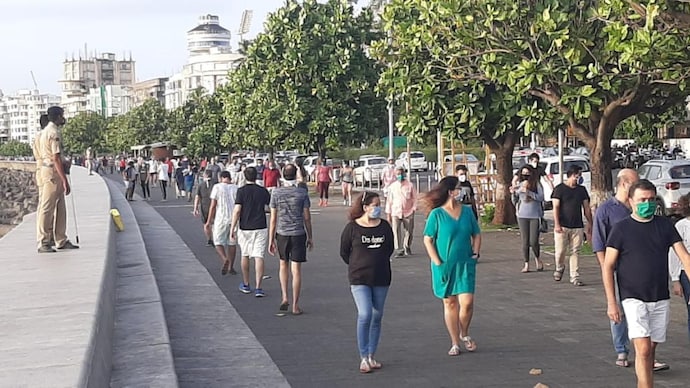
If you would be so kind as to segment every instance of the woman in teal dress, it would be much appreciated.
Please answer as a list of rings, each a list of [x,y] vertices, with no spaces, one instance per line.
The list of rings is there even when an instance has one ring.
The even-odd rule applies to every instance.
[[[460,342],[462,342],[466,350],[471,352],[477,349],[476,343],[469,335],[469,328],[472,317],[475,285],[476,263],[479,257],[481,239],[479,226],[470,206],[463,205],[457,200],[463,197],[458,177],[446,176],[435,187],[424,196],[422,203],[425,208],[430,210],[424,232],[424,243],[431,262],[432,285],[434,294],[443,300],[445,324],[451,339],[451,347],[448,353],[452,357],[460,354]]]

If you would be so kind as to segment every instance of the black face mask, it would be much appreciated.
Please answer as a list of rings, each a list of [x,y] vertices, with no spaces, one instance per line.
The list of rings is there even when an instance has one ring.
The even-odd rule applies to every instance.
[[[529,179],[530,177],[530,175],[520,175],[520,181],[525,181]]]

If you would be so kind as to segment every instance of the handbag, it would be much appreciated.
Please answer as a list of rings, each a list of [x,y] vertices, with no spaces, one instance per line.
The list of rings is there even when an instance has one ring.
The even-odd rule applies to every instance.
[[[548,221],[543,217],[541,218],[540,219],[540,232],[543,233],[547,233],[548,231]]]

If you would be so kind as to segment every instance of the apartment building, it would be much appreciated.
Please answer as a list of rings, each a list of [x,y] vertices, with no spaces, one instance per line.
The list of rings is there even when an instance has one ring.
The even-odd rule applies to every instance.
[[[131,90],[132,98],[132,103],[133,107],[139,106],[149,99],[156,99],[161,105],[165,105],[165,86],[169,78],[165,77],[163,78],[156,78],[140,82],[134,83]]]
[[[66,117],[72,117],[78,113],[86,110],[89,103],[88,96],[92,88],[100,88],[101,86],[118,85],[130,86],[135,83],[135,61],[130,58],[118,60],[114,53],[104,53],[99,56],[95,55],[87,59],[80,58],[64,60],[63,65],[63,79],[59,81],[62,91],[62,101]]]
[[[49,107],[56,105],[60,105],[60,97],[48,94],[42,94],[37,90],[21,90],[12,95],[3,95],[0,91],[0,142],[11,140],[16,140],[27,143],[33,141],[36,133],[40,128],[40,115],[46,112]]]
[[[166,108],[171,110],[183,105],[190,95],[198,88],[202,88],[208,93],[212,93],[227,81],[228,72],[237,67],[243,58],[241,54],[233,53],[230,46],[231,33],[220,25],[218,16],[212,15],[204,15],[199,18],[199,24],[187,32],[188,63],[184,66],[180,72],[171,76],[165,84],[164,100]]]
[[[87,103],[86,110],[97,113],[105,117],[110,117],[125,114],[133,108],[132,90],[132,86],[114,85],[105,85],[97,88],[91,88],[87,96]]]

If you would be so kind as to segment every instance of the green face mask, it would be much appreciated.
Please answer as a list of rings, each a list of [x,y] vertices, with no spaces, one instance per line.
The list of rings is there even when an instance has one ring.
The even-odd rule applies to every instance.
[[[637,214],[641,217],[644,218],[650,218],[654,215],[656,208],[656,201],[650,201],[646,202],[643,202],[636,205]]]

